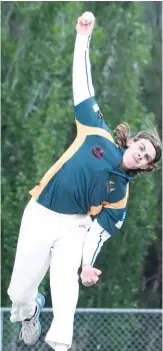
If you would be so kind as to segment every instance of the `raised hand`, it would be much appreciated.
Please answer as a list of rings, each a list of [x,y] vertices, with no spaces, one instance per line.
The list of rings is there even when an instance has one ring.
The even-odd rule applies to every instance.
[[[95,18],[93,14],[94,13],[88,12],[84,12],[82,16],[78,18],[77,24],[76,26],[76,30],[78,34],[87,35],[91,35],[92,32],[95,24]]]

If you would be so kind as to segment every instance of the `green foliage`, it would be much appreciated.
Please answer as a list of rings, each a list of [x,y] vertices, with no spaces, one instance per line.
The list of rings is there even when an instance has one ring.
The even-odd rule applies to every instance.
[[[59,158],[75,136],[73,129],[73,106],[71,84],[72,66],[76,18],[86,10],[93,10],[97,19],[97,23],[92,39],[90,52],[92,65],[92,73],[96,93],[96,97],[107,122],[115,128],[117,124],[123,121],[130,123],[133,133],[143,126],[144,121],[154,122],[155,111],[147,106],[146,101],[142,101],[142,92],[146,82],[142,85],[144,73],[151,65],[151,49],[153,44],[152,29],[150,24],[145,21],[143,3],[129,2],[88,2],[87,7],[85,2],[34,2],[2,2],[2,211],[3,215],[2,230],[2,252],[3,272],[2,303],[6,306],[9,302],[6,293],[12,270],[20,221],[23,209],[29,198],[28,192],[40,179],[55,160]],[[156,191],[156,178],[153,174],[148,177],[144,176],[135,180],[135,185],[131,186],[131,192],[128,215],[125,223],[120,233],[110,239],[103,249],[95,264],[103,270],[101,281],[96,288],[85,289],[81,287],[79,305],[87,307],[135,307],[139,305],[139,292],[145,257],[152,242],[157,240],[156,226],[158,209]],[[50,296],[47,277],[40,286],[50,302]],[[150,83],[151,79],[151,71],[148,77]]]

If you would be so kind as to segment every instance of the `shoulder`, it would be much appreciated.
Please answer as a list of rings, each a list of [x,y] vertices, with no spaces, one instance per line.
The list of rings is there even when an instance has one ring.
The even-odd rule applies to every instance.
[[[111,130],[104,120],[103,115],[101,112],[99,107],[94,97],[90,97],[90,98],[84,100],[76,106],[74,106],[74,110],[76,118],[78,121],[86,126],[91,127],[101,128],[110,133],[111,135],[112,133],[112,131]]]

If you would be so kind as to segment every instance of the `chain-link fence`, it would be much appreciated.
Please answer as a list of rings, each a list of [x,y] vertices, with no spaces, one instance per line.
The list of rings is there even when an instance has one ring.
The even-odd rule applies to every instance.
[[[103,351],[162,351],[162,310],[110,309],[77,309],[75,317],[73,342],[71,351],[94,351],[98,350]],[[18,337],[20,329],[20,323],[11,324],[9,320],[10,314],[10,309],[1,308],[1,331],[2,345],[1,349],[4,351],[26,351],[28,350],[33,351],[37,350],[42,351],[50,351],[52,350],[44,341],[45,336],[50,326],[53,316],[51,308],[45,308],[41,314],[40,319],[42,326],[42,336],[35,346],[27,347],[23,342],[18,340]]]

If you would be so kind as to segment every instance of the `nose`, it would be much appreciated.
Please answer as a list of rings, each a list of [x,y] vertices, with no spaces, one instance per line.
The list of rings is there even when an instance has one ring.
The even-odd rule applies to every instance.
[[[143,159],[142,158],[141,154],[139,152],[138,155],[139,160]]]

